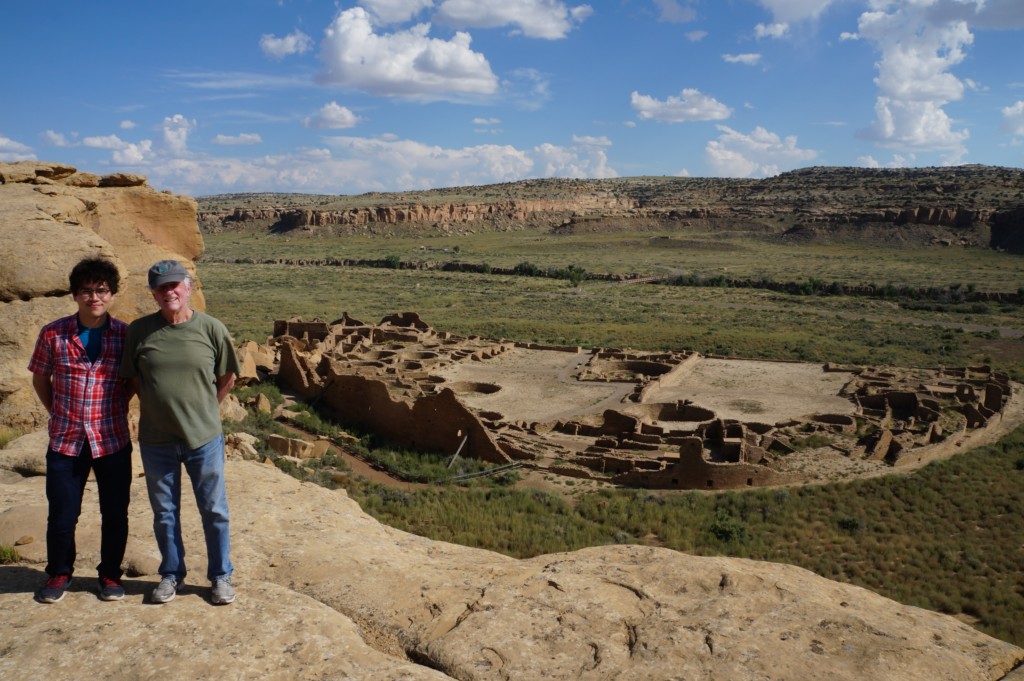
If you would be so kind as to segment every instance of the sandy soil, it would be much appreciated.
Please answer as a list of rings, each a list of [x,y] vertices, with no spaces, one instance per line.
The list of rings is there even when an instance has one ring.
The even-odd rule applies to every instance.
[[[837,394],[852,375],[844,372],[825,372],[820,364],[812,364],[702,358],[670,385],[653,391],[645,402],[670,402],[689,399],[696,405],[712,410],[722,418],[773,423],[814,413],[853,413],[854,405]],[[589,355],[550,351],[535,351],[518,348],[486,362],[464,362],[437,372],[451,383],[466,382],[500,385],[502,389],[489,395],[478,392],[460,394],[460,398],[473,408],[500,412],[506,420],[549,421],[600,413],[606,408],[623,408],[622,398],[632,392],[633,383],[579,382],[574,377],[577,369],[587,361]]]

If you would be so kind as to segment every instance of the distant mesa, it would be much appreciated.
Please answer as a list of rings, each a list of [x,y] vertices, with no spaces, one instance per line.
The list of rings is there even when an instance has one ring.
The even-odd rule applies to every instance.
[[[198,218],[202,231],[253,230],[293,234],[417,234],[433,232],[455,235],[479,231],[512,231],[527,228],[547,229],[556,234],[599,231],[688,230],[748,231],[788,241],[851,241],[955,247],[989,247],[1017,253],[1024,253],[1024,169],[966,165],[936,168],[873,169],[844,167],[806,168],[759,180],[681,177],[649,177],[591,180],[545,179],[481,186],[350,196],[280,194],[238,194],[200,197]]]

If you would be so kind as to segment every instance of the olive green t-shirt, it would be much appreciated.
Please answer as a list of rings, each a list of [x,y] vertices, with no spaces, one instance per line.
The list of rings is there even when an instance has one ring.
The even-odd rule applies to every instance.
[[[129,325],[120,368],[120,376],[139,379],[140,405],[139,443],[155,445],[184,443],[192,450],[209,442],[222,433],[215,379],[230,373],[239,374],[239,365],[227,328],[218,320],[197,310],[189,321],[171,325],[158,313],[139,318]]]

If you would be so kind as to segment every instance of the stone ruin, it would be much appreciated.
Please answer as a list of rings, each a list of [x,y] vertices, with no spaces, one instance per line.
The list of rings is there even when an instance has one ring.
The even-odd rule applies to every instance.
[[[413,312],[386,316],[377,324],[362,323],[346,314],[334,323],[296,319],[275,321],[274,334],[260,352],[274,356],[278,384],[336,415],[342,421],[383,435],[386,440],[408,448],[476,458],[496,465],[515,464],[565,476],[597,480],[620,486],[672,489],[725,489],[799,483],[806,478],[781,463],[807,440],[849,457],[896,467],[926,460],[936,446],[999,420],[1013,393],[1009,375],[987,367],[912,369],[824,366],[822,372],[845,372],[849,376],[838,395],[849,402],[849,413],[820,413],[769,423],[722,418],[716,412],[687,400],[654,402],[660,388],[684,381],[688,369],[703,357],[694,351],[654,352],[551,346],[457,335],[433,329]],[[571,370],[561,372],[568,382],[618,385],[621,397],[611,408],[581,409],[567,418],[517,420],[474,404],[503,389],[501,383],[449,379],[466,363],[485,364],[509,353],[525,353],[527,363],[532,353],[566,352]],[[540,413],[566,412],[557,396]]]

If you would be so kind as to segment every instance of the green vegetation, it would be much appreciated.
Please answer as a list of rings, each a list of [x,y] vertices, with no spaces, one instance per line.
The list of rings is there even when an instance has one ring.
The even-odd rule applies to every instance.
[[[16,547],[4,544],[0,544],[0,564],[11,564],[20,562],[21,558]]]
[[[794,564],[836,580],[860,585],[904,603],[976,619],[979,629],[1020,646],[1024,638],[1024,544],[1024,471],[1021,466],[1024,432],[1022,427],[999,443],[932,464],[914,475],[876,478],[844,484],[757,490],[716,494],[609,490],[581,494],[575,507],[555,495],[534,490],[430,488],[422,491],[403,491],[358,481],[346,485],[350,494],[368,512],[389,525],[429,537],[525,557],[604,544],[650,542],[698,555],[725,555]]]
[[[748,233],[689,230],[636,232],[624,230],[561,235],[539,230],[469,234],[285,238],[237,233],[206,235],[208,260],[198,265],[209,310],[227,323],[237,339],[265,340],[275,320],[295,316],[333,321],[344,312],[372,323],[392,312],[415,311],[436,328],[458,334],[589,347],[626,347],[649,350],[685,349],[730,356],[848,364],[920,366],[989,364],[1024,380],[1024,340],[1001,330],[1022,329],[1020,304],[968,299],[971,292],[1024,292],[1022,256],[975,248],[898,248],[847,243],[793,245]],[[859,584],[896,600],[965,617],[990,634],[1024,646],[1024,431],[1018,430],[996,445],[968,452],[915,473],[822,486],[723,493],[658,493],[622,490],[591,492],[581,481],[563,481],[575,501],[514,485],[516,473],[463,485],[433,485],[414,490],[383,486],[352,475],[336,476],[343,463],[330,459],[303,467],[278,458],[280,468],[331,487],[343,483],[351,496],[382,522],[430,537],[526,557],[618,542],[646,542],[701,555],[728,555],[796,564],[833,579]],[[364,437],[356,449],[363,458],[405,480],[439,480],[447,458],[403,451]],[[387,268],[228,264],[225,260],[328,257],[382,261]],[[593,273],[677,277],[684,286],[642,284],[625,286],[591,278]],[[311,408],[296,407],[302,429],[326,435],[340,427]],[[415,269],[416,262],[454,259],[484,264],[472,272]],[[842,295],[843,287],[871,285],[879,291],[876,297]],[[245,428],[285,429],[265,416],[251,416]],[[819,447],[812,433],[797,446]],[[514,275],[495,275],[493,268],[515,269]],[[744,411],[755,414],[759,405],[753,398]]]

